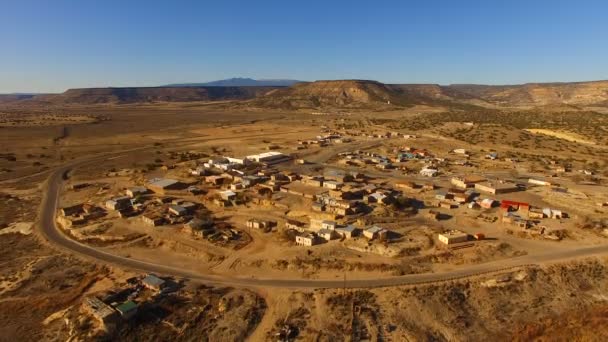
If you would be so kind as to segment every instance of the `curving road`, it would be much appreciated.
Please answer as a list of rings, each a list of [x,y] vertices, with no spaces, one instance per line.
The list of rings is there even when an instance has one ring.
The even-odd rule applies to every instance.
[[[195,280],[213,284],[246,287],[318,288],[340,288],[345,287],[356,288],[422,284],[447,281],[534,265],[571,259],[599,255],[608,253],[608,245],[596,246],[542,254],[529,255],[493,262],[471,265],[453,270],[434,273],[414,274],[387,278],[367,279],[342,279],[330,280],[243,278],[227,276],[202,274],[190,270],[118,256],[80,243],[66,236],[56,225],[56,216],[58,201],[61,191],[64,176],[72,169],[85,164],[103,160],[99,157],[68,163],[53,171],[47,181],[45,194],[41,205],[39,225],[42,235],[51,243],[61,248],[92,259],[96,261],[145,272],[163,274]]]

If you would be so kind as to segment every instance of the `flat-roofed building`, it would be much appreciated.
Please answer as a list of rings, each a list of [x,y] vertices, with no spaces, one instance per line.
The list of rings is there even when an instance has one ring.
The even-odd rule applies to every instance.
[[[152,274],[148,274],[142,281],[143,286],[145,286],[145,287],[153,290],[158,291],[162,290],[165,286],[166,285],[166,281]]]
[[[163,193],[168,190],[175,190],[180,188],[181,187],[181,183],[177,180],[173,179],[157,178],[152,180],[148,183],[148,187],[153,191],[156,193]]]
[[[153,226],[159,226],[163,224],[165,219],[161,216],[157,214],[145,214],[141,216],[142,223],[143,221],[146,225]]]
[[[320,239],[315,235],[313,234],[307,234],[303,235],[297,235],[295,239],[296,244],[300,246],[312,246],[321,243]]]
[[[106,208],[112,210],[121,210],[126,209],[132,206],[131,198],[126,196],[121,196],[123,197],[116,197],[106,201],[105,204]]]
[[[451,180],[451,184],[452,184],[457,187],[460,188],[464,189],[474,187],[476,183],[480,183],[485,181],[486,179],[483,177],[475,175],[467,175],[469,176],[459,177],[453,177]]]
[[[544,179],[534,178],[530,178],[528,181],[528,183],[536,185],[545,186],[551,186],[552,184],[551,182]]]
[[[250,155],[245,158],[255,162],[268,164],[270,165],[279,163],[291,160],[291,157],[280,152],[276,151],[269,151],[271,152],[260,153],[262,154]]]
[[[117,318],[117,312],[113,308],[102,301],[99,298],[92,296],[88,297],[85,297],[83,301],[83,305],[86,311],[89,313],[99,321],[104,324],[112,322]]]
[[[480,183],[475,183],[475,190],[479,190],[478,191],[496,195],[501,194],[519,191],[520,187],[513,183],[499,182],[484,182]]]
[[[131,318],[137,313],[138,307],[136,303],[132,301],[127,301],[117,306],[116,305],[116,309],[121,315],[124,319],[129,319]]]
[[[179,205],[171,205],[168,209],[168,211],[172,214],[176,216],[185,216],[188,212],[189,211],[185,208]]]
[[[381,227],[377,226],[373,226],[363,231],[363,234],[367,239],[372,240],[386,235],[387,234],[387,230]]]
[[[465,233],[461,231],[456,230],[453,230],[438,234],[438,240],[443,243],[447,245],[458,243],[460,243],[468,241],[468,234]]]
[[[148,190],[146,187],[140,186],[136,186],[126,189],[125,194],[131,198],[145,194],[149,191]]]
[[[335,228],[335,232],[341,236],[345,238],[351,238],[357,236],[360,230],[356,227],[352,225],[348,225],[344,227],[339,227]]]

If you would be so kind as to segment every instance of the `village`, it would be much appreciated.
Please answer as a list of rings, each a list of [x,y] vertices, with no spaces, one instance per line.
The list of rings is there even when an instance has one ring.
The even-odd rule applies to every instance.
[[[558,248],[584,242],[586,234],[576,230],[576,209],[548,203],[540,195],[567,196],[569,192],[558,175],[572,173],[571,166],[548,162],[551,171],[546,174],[530,173],[524,177],[504,170],[520,162],[514,157],[502,157],[494,151],[474,151],[462,148],[441,150],[423,143],[424,138],[400,133],[367,133],[333,130],[323,127],[320,134],[311,139],[296,139],[288,149],[285,143],[268,145],[263,152],[241,156],[223,153],[211,154],[199,151],[167,151],[164,155],[175,163],[155,163],[138,172],[132,169],[108,170],[98,180],[72,180],[67,193],[70,204],[59,209],[57,221],[62,230],[76,240],[114,252],[123,251],[125,256],[143,258],[162,255],[180,265],[190,257],[193,267],[230,274],[236,272],[245,276],[264,270],[277,277],[298,275],[310,278],[332,277],[336,270],[348,271],[349,277],[385,276],[432,271],[446,264],[473,263],[503,259],[528,253],[527,248]],[[149,274],[116,293],[88,297],[83,303],[84,309],[104,326],[131,319],[139,307],[148,307],[158,297],[168,295],[177,284]],[[490,163],[497,165],[496,171],[478,172],[479,166]],[[189,245],[187,254],[179,249],[178,245]],[[594,204],[596,211],[606,206],[603,202]],[[470,165],[477,165],[476,172],[471,172]],[[164,241],[155,244],[149,240]]]

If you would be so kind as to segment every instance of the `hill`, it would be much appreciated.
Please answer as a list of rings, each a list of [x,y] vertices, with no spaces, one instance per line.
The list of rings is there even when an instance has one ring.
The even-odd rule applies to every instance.
[[[596,105],[601,105],[605,106],[608,100],[608,81],[592,81],[590,82],[554,83],[531,83],[520,85],[507,85],[503,86],[481,85],[451,85],[450,88],[459,92],[497,105],[514,106],[534,106],[557,105],[577,105],[581,106]]]
[[[259,79],[259,80],[248,78],[231,78],[227,79],[203,83],[193,83],[171,84],[165,86],[168,87],[205,87],[209,86],[220,87],[234,87],[257,86],[288,87],[300,82],[302,81],[287,79]]]
[[[167,102],[214,101],[246,101],[237,105],[263,108],[284,109],[354,109],[381,110],[418,105],[439,106],[466,109],[472,106],[498,108],[533,107],[551,111],[578,110],[585,107],[608,107],[608,81],[579,82],[569,83],[534,83],[519,85],[485,85],[463,84],[448,85],[426,84],[388,84],[367,80],[324,80],[312,82],[300,82],[288,87],[280,86],[220,86],[221,82],[213,86],[191,86],[71,89],[61,94],[31,95],[0,95],[0,103],[44,105],[89,104],[121,104]],[[233,79],[224,81],[246,84],[249,79]]]
[[[407,107],[419,104],[429,105],[460,104],[467,103],[476,98],[471,95],[449,87],[432,84],[384,84],[376,81],[362,80],[338,80],[334,81],[319,81],[307,83],[300,83],[288,88],[278,89],[252,101],[257,106],[289,109],[306,108],[353,108],[388,109],[398,106]]]
[[[499,86],[487,85],[471,85],[403,84],[384,84],[376,81],[358,80],[338,80],[336,81],[319,81],[307,83],[300,83],[288,88],[278,89],[252,101],[257,105],[265,107],[286,108],[322,108],[326,107],[339,108],[379,108],[402,106],[409,106],[418,104],[431,105],[498,107],[517,107],[572,108],[588,106],[608,106],[608,81],[579,82],[571,83],[541,83]]]
[[[257,97],[276,88],[274,87],[133,87],[131,88],[94,88],[70,89],[61,94],[55,94],[37,95],[32,97],[22,98],[7,98],[4,102],[36,104],[47,105],[61,105],[78,104],[82,105],[95,104],[123,104],[138,103],[171,102],[211,101],[226,100],[245,100]]]

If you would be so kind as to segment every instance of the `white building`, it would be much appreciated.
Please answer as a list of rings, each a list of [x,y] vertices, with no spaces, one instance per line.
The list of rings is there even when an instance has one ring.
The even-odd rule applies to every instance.
[[[291,159],[291,157],[280,152],[274,151],[269,152],[261,153],[262,154],[250,155],[245,158],[254,162],[270,164],[275,164],[287,161]]]
[[[435,177],[437,176],[439,171],[436,169],[431,168],[427,168],[425,167],[420,171],[420,175],[426,177]]]

